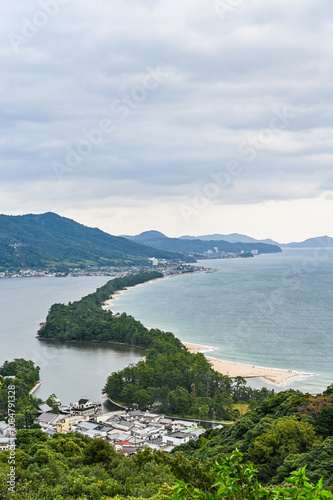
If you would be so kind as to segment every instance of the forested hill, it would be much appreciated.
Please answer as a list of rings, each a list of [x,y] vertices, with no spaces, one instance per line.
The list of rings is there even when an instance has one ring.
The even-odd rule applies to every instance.
[[[181,342],[170,332],[164,332],[157,329],[148,329],[138,321],[124,313],[115,315],[110,311],[101,309],[102,303],[118,290],[161,277],[159,272],[147,272],[111,280],[105,285],[80,300],[67,304],[53,304],[45,321],[38,333],[41,340],[105,342],[114,342],[137,346],[147,350],[146,360],[130,366],[119,372],[112,373],[108,378],[104,391],[112,400],[131,406],[135,404],[142,409],[152,405],[156,411],[183,416],[187,415],[202,418],[221,418],[231,420],[237,416],[232,402],[238,402],[240,391],[245,402],[261,400],[269,394],[268,389],[256,390],[245,387],[245,380],[239,378],[233,381],[227,376],[216,373],[202,353],[190,353]]]
[[[197,442],[190,442],[175,448],[174,452],[183,451],[187,457],[200,459],[204,462],[216,460],[226,456],[236,448],[243,454],[246,461],[253,462],[258,472],[259,480],[267,484],[281,484],[292,470],[300,469],[306,466],[306,475],[312,482],[316,482],[323,478],[323,485],[333,491],[333,383],[320,395],[315,396],[292,390],[281,392],[267,399],[254,409],[241,416],[235,425],[218,430],[207,431]],[[315,496],[290,497],[293,498],[310,498],[317,499],[325,497]]]
[[[89,228],[72,220],[53,213],[46,213],[39,215],[29,214],[31,215],[16,216],[0,215],[0,270],[6,270],[19,269],[24,267],[33,268],[40,268],[61,269],[65,267],[85,267],[89,265],[105,266],[133,264],[146,262],[147,258],[152,257],[170,259],[177,257],[173,254],[136,243],[123,238],[110,235],[96,228]]]
[[[195,239],[170,238],[157,231],[148,231],[136,236],[126,236],[130,241],[150,246],[158,250],[177,252],[187,255],[190,254],[204,254],[217,248],[219,252],[233,253],[250,252],[256,250],[261,254],[264,253],[277,253],[282,251],[280,247],[276,245],[268,244],[256,241],[254,242],[232,242],[221,240],[209,240],[211,241]]]
[[[101,305],[114,293],[125,288],[163,277],[161,273],[153,271],[151,272],[142,272],[137,274],[111,280],[94,292],[77,301],[71,302],[67,305],[63,304],[53,304],[50,309],[45,322],[41,326],[38,335],[40,339],[56,339],[60,341],[74,341],[117,342],[147,348],[152,344],[154,337],[154,332],[150,331],[132,317],[125,314],[120,315],[113,315],[111,311],[102,309]]]

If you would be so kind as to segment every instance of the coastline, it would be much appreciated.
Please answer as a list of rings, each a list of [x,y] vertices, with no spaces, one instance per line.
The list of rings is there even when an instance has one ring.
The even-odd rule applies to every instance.
[[[113,306],[113,302],[117,300],[117,295],[120,295],[124,293],[128,290],[132,288],[134,288],[134,286],[133,287],[127,287],[121,290],[115,291],[111,297],[105,301],[103,303],[101,306],[103,310],[108,310],[112,312],[114,315],[117,312],[112,309],[109,308]],[[135,285],[135,286],[139,286],[140,285]]]
[[[263,378],[269,382],[280,386],[290,379],[297,377],[314,375],[309,373],[303,373],[290,370],[253,366],[240,363],[218,359],[204,355],[212,364],[213,369],[222,374],[227,375],[232,378],[239,376],[246,378]],[[213,350],[213,348],[196,344],[183,343],[190,352],[200,352],[204,353]]]
[[[211,364],[213,369],[219,373],[234,378],[238,376],[242,377],[246,379],[259,378],[266,380],[268,382],[278,386],[282,386],[292,379],[295,379],[301,377],[315,375],[311,373],[298,372],[293,370],[282,369],[249,365],[242,363],[218,359],[207,355],[206,353],[214,351],[214,347],[204,345],[182,342],[189,351],[194,353],[199,352],[204,354]],[[111,298],[105,301],[102,305],[102,309],[109,310],[114,314],[117,313],[113,308],[118,295],[125,293],[128,289],[134,287],[127,287],[122,290],[116,291]]]
[[[97,340],[68,340],[53,338],[44,338],[37,335],[35,338],[41,341],[49,342],[70,343],[91,344],[102,344],[117,345],[125,347],[138,349],[142,351],[146,351],[146,349],[140,346],[113,341]]]
[[[33,388],[29,391],[29,395],[31,395],[41,386],[41,382],[39,382],[41,381],[37,382]]]
[[[112,312],[112,314],[117,314],[117,311],[114,310],[110,308],[114,305],[113,303],[117,300],[117,296],[124,294],[125,292],[129,290],[158,280],[163,279],[169,278],[175,276],[179,276],[177,275],[168,275],[159,278],[155,278],[143,283],[139,283],[135,285],[126,287],[120,290],[116,290],[112,295],[110,298],[103,302],[101,306],[103,310],[108,310]]]

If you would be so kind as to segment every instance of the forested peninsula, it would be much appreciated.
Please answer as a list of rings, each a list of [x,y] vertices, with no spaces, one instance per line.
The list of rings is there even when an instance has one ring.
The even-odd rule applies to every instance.
[[[116,452],[110,444],[101,438],[92,439],[79,433],[55,433],[50,437],[33,422],[40,401],[28,393],[39,378],[39,370],[32,361],[18,360],[4,363],[0,370],[0,423],[4,429],[10,420],[12,403],[8,403],[10,391],[15,387],[17,397],[16,406],[15,497],[19,500],[112,500],[170,500],[194,499],[203,500],[259,500],[309,500],[333,498],[333,384],[320,395],[314,396],[291,390],[276,394],[266,389],[256,391],[247,387],[245,380],[240,377],[233,379],[215,372],[203,355],[190,353],[172,333],[146,329],[142,324],[126,314],[115,315],[100,306],[116,291],[132,285],[160,277],[160,273],[143,273],[113,280],[77,302],[53,305],[39,332],[40,338],[73,341],[119,342],[139,345],[147,351],[146,360],[110,375],[104,389],[105,394],[129,405],[136,403],[142,409],[147,407],[170,414],[233,419],[235,423],[207,431],[197,440],[174,448],[171,453],[146,448],[132,457]],[[14,497],[7,485],[13,450],[0,451],[0,497],[9,500]],[[238,409],[245,402],[246,411],[241,416]],[[53,395],[45,401],[52,406]]]
[[[138,321],[126,314],[115,314],[102,308],[102,304],[116,292],[127,287],[162,277],[159,272],[145,272],[134,275],[113,279],[95,292],[67,305],[61,304],[53,304],[45,321],[38,333],[38,337],[44,340],[106,342],[115,342],[140,347],[146,350],[146,360],[109,375],[103,392],[114,401],[130,406],[137,405],[141,409],[149,408],[172,415],[233,420],[239,416],[239,411],[234,405],[239,402],[250,402],[253,406],[273,392],[264,388],[259,391],[246,386],[246,381],[240,377],[232,379],[213,370],[210,363],[202,353],[192,353],[170,332],[166,332],[156,329],[148,329]]]
[[[163,277],[162,273],[153,271],[140,273],[110,280],[105,285],[78,301],[71,302],[67,305],[58,303],[51,306],[45,322],[38,331],[38,338],[62,341],[73,341],[118,342],[147,349],[151,346],[155,333],[150,331],[128,314],[115,315],[110,311],[102,309],[102,304],[116,292],[139,284]]]

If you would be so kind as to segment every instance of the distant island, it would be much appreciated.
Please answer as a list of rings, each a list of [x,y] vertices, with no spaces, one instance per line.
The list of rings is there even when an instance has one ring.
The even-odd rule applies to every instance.
[[[218,242],[223,245],[225,242],[235,244],[244,243],[254,245],[262,244],[270,246],[275,246],[289,248],[333,248],[333,238],[326,235],[326,236],[313,237],[301,242],[281,243],[268,238],[264,239],[257,239],[240,233],[224,234],[215,233],[214,234],[195,236],[185,235],[178,238],[173,238],[173,240],[178,239],[178,240],[211,242]],[[153,230],[149,231],[146,231],[136,236],[123,235],[123,237],[132,241],[144,243],[144,244],[154,246],[154,242],[161,240],[169,239],[162,233],[158,231]],[[259,253],[268,253],[267,249]],[[164,246],[160,243],[156,248]]]

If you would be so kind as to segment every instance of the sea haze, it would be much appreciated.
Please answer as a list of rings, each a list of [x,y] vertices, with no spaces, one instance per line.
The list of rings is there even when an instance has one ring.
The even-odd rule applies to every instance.
[[[209,355],[221,359],[242,362],[247,364],[287,369],[316,374],[289,382],[285,386],[313,392],[320,392],[333,382],[333,313],[332,309],[333,289],[333,249],[285,249],[282,254],[261,255],[251,259],[232,259],[203,261],[199,264],[216,268],[214,273],[198,273],[178,276],[141,285],[118,295],[110,309],[118,311],[125,311],[149,326],[171,331],[183,341],[212,346],[215,350]],[[263,382],[252,379],[250,384],[259,387]]]

